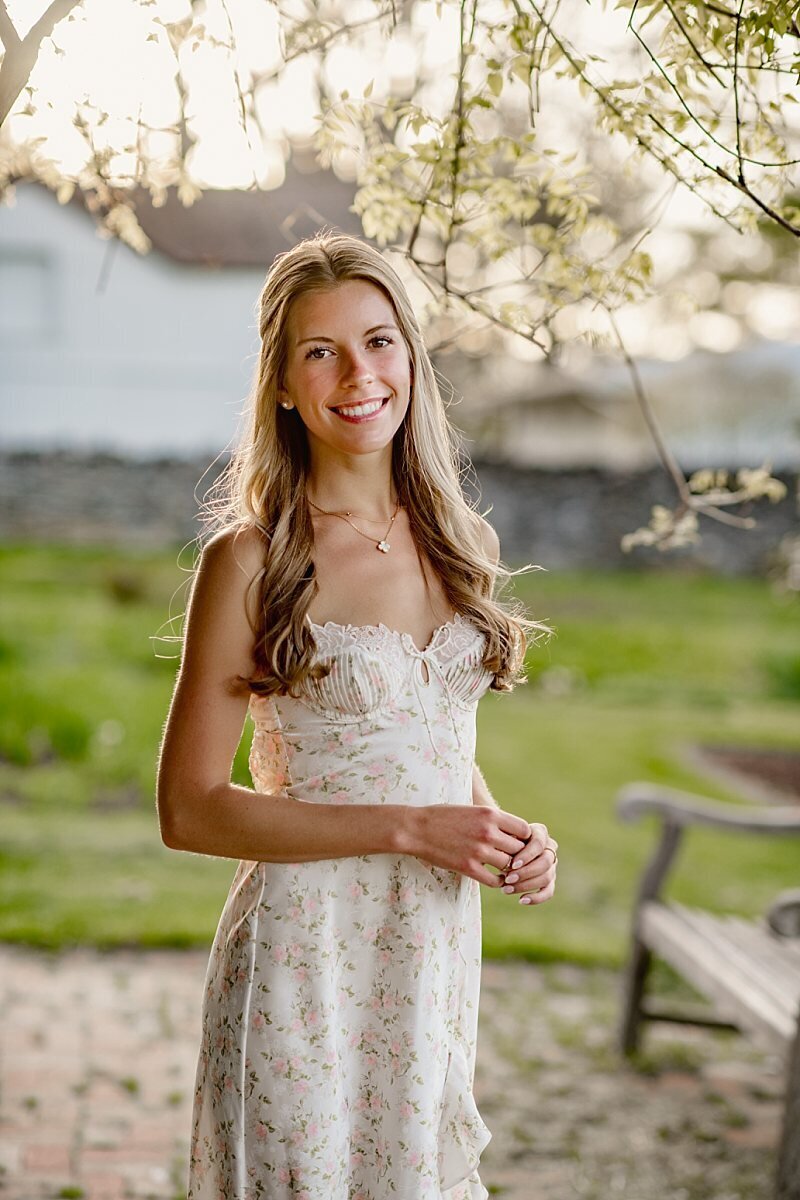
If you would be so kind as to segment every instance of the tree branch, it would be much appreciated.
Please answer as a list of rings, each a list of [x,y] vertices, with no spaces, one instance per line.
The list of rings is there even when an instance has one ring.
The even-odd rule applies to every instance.
[[[81,0],[53,0],[45,12],[21,40],[9,17],[5,0],[0,0],[0,39],[3,43],[5,52],[0,68],[0,127],[2,125],[29,79],[38,58],[41,42],[52,33],[54,26],[71,12]]]
[[[664,0],[665,6],[669,12],[678,28],[702,65],[706,68],[715,80],[720,86],[724,87],[724,82],[715,73],[715,65],[707,60],[691,37],[688,30],[684,26],[675,10],[669,0]]]
[[[663,466],[674,482],[680,499],[687,507],[691,506],[692,497],[683,472],[663,437],[652,407],[646,393],[636,364],[624,343],[612,311],[603,305],[615,336],[621,353],[630,373],[635,395]]]
[[[553,40],[559,47],[575,73],[599,99],[604,107],[614,114],[630,131],[630,137],[637,145],[654,159],[663,169],[700,198],[717,217],[733,228],[737,228],[727,215],[721,212],[717,206],[681,175],[676,164],[668,157],[660,152],[655,145],[632,126],[630,119],[606,91],[594,82],[579,63],[571,47],[555,31],[545,17],[540,5],[533,0],[526,0],[529,6],[543,25],[550,29]],[[515,9],[520,15],[522,9],[518,0],[511,0]],[[714,170],[709,164],[703,163],[708,171]]]
[[[736,18],[734,49],[733,78],[733,87],[735,111],[736,135],[736,156],[738,163],[738,178],[741,185],[746,187],[741,142],[741,131],[740,102],[738,80],[738,65],[740,42],[740,30],[742,10],[744,0],[740,0],[739,7]]]
[[[443,250],[443,289],[448,292],[447,253],[452,241],[457,222],[457,209],[461,163],[461,155],[465,142],[465,128],[466,122],[464,108],[465,77],[467,66],[467,56],[465,50],[465,40],[471,40],[473,35],[477,4],[477,0],[472,1],[472,27],[469,35],[465,36],[465,28],[467,0],[462,0],[460,7],[459,22],[459,61],[454,119],[455,123],[455,135],[451,166],[451,207],[449,227]]]
[[[250,161],[254,188],[258,189],[258,179],[255,165],[256,161],[256,156],[247,124],[247,106],[236,61],[236,55],[235,32],[228,5],[226,0],[220,0],[221,6],[225,16],[228,27],[230,40],[231,66],[236,89],[239,109],[239,118],[242,129],[250,154]]]
[[[286,66],[292,62],[308,54],[325,51],[333,42],[351,37],[355,32],[380,23],[387,16],[382,10],[373,16],[334,27],[329,29],[316,40],[296,47],[288,54],[282,46],[280,65],[267,72],[253,75],[252,91],[263,85],[279,81],[282,77]]]
[[[743,156],[741,145],[741,129],[738,66],[739,43],[740,13],[737,19],[733,72],[733,89],[735,109],[736,152],[732,150],[717,138],[712,131],[703,124],[684,98],[679,89],[657,57],[632,23],[629,21],[629,28],[655,67],[676,97],[681,107],[690,119],[710,142],[729,156],[736,157],[739,164],[740,179],[744,184],[743,163],[748,162],[753,165],[768,168],[784,168],[797,164],[800,159],[771,162]],[[687,35],[687,40],[692,49],[696,48]],[[711,72],[714,79],[724,87],[718,77]]]
[[[14,50],[18,50],[22,42],[8,14],[4,0],[0,0],[0,40],[3,44],[7,53]]]
[[[669,138],[698,161],[707,171],[715,173],[732,186],[746,195],[774,221],[796,237],[800,237],[800,227],[794,226],[758,196],[748,185],[737,180],[721,167],[710,164],[691,146],[685,143],[669,130],[650,112],[650,120]]]

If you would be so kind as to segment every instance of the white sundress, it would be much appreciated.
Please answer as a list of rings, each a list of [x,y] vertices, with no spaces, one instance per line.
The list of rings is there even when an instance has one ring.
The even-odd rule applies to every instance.
[[[207,972],[191,1134],[188,1200],[487,1200],[476,1167],[490,1136],[473,1098],[481,955],[480,885],[475,880],[406,855],[380,853],[301,863],[240,862],[214,937]],[[282,792],[313,803],[471,804],[476,706],[493,678],[481,663],[486,637],[460,615],[438,628],[423,651],[408,636],[382,626],[311,625],[320,659],[333,663],[330,675],[307,684],[302,698],[250,698],[255,728],[249,766],[256,792]]]

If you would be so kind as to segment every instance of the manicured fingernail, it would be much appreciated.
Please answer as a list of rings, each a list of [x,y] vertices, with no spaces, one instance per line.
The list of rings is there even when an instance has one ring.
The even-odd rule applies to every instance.
[[[505,886],[501,889],[505,892],[503,893],[509,894],[514,892],[514,888],[511,886]]]
[[[520,904],[531,904],[532,900],[529,896],[525,895],[520,898]]]
[[[516,872],[506,876],[506,883],[514,884],[519,878],[519,876]]]
[[[516,869],[522,866],[522,859],[516,859],[511,864],[512,868]]]

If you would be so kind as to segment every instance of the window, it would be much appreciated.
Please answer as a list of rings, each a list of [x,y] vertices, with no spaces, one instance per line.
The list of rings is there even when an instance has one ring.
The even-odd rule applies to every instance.
[[[55,268],[51,257],[46,250],[33,247],[22,249],[0,243],[0,337],[5,343],[17,338],[32,339],[53,335],[55,324]]]

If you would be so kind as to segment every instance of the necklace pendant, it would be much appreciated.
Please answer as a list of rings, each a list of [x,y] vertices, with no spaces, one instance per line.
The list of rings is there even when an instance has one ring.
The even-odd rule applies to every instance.
[[[391,548],[389,543],[384,539],[376,544],[376,549],[384,553],[388,553]]]

